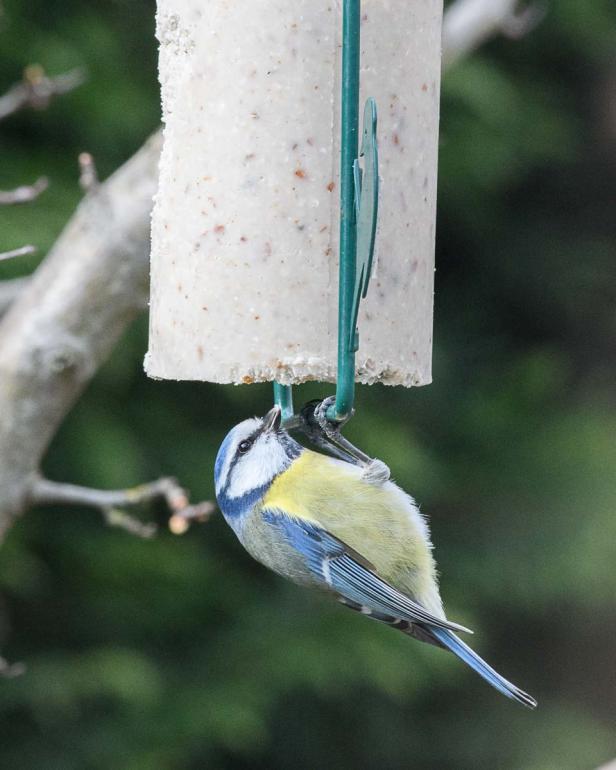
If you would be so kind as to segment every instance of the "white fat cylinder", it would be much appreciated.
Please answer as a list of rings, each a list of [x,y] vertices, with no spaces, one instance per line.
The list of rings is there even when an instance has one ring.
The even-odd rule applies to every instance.
[[[159,39],[164,135],[159,184],[152,222],[150,337],[145,371],[155,378],[240,383],[274,380],[293,385],[308,380],[336,381],[338,285],[341,3],[327,0],[158,0],[157,34]],[[360,119],[366,97],[373,96],[377,104],[381,191],[375,260],[367,299],[361,302],[356,373],[357,382],[412,386],[431,382],[433,277],[442,8],[441,0],[362,0]]]

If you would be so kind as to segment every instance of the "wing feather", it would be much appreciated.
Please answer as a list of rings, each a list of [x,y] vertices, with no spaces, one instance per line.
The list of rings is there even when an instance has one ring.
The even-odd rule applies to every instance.
[[[296,518],[276,509],[264,509],[263,514],[265,521],[279,529],[287,541],[305,558],[307,566],[316,578],[324,582],[341,597],[375,612],[413,623],[421,623],[440,628],[471,633],[469,629],[434,615],[412,599],[395,588],[376,574],[373,566],[356,551],[317,524]]]

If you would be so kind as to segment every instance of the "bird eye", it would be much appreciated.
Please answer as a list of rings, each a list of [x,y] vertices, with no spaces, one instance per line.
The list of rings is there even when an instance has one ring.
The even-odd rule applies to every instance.
[[[252,445],[252,441],[250,440],[245,440],[239,443],[238,450],[241,454],[245,453],[250,449]]]

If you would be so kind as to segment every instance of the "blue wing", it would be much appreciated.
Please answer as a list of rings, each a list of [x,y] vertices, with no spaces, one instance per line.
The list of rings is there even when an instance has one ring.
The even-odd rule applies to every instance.
[[[423,607],[379,577],[370,563],[352,548],[316,524],[292,517],[279,510],[265,509],[262,514],[265,521],[279,530],[290,545],[304,557],[307,567],[317,579],[324,582],[343,599],[382,616],[435,627],[471,633],[468,629],[433,615]]]

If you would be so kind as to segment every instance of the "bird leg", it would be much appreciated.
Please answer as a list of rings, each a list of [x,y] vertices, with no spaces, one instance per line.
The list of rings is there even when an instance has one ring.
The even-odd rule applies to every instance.
[[[341,433],[341,429],[345,422],[339,423],[333,423],[327,417],[327,411],[334,401],[336,397],[329,397],[325,399],[310,401],[300,410],[298,428],[317,446],[332,455],[338,458],[363,468],[365,480],[369,483],[380,485],[389,479],[390,475],[389,468],[380,460],[371,458],[345,438]]]

